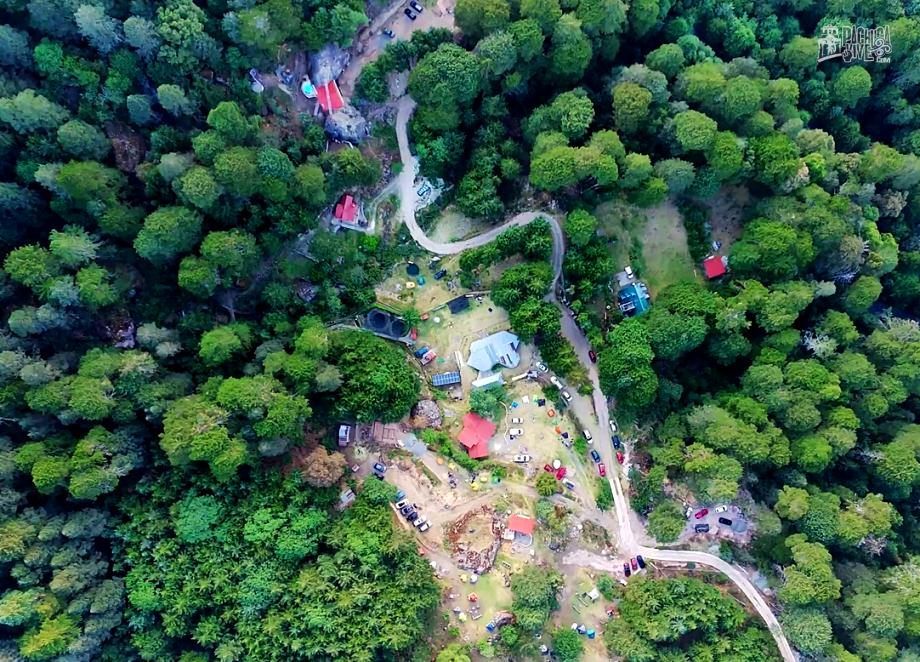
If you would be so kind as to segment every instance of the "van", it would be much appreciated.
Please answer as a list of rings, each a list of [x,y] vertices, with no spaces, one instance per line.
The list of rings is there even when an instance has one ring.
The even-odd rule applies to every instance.
[[[710,525],[705,523],[701,524],[694,525],[694,529],[696,533],[708,533],[710,530]]]
[[[583,434],[585,438],[588,442],[592,442],[593,438],[589,430],[585,429],[584,428],[583,433]]]

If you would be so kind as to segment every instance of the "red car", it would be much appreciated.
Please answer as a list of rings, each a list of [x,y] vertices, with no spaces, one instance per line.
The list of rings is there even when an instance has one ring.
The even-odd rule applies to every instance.
[[[632,558],[630,561],[632,571],[637,571],[638,569],[638,564],[636,558]]]
[[[544,465],[544,471],[551,473],[554,472],[554,471],[553,467],[549,464]]]
[[[565,477],[567,472],[566,467],[563,466],[558,469],[555,474],[557,480],[561,480]]]
[[[618,451],[617,453],[616,451],[616,458],[618,462],[618,463],[623,464],[624,460],[624,457],[623,453]]]
[[[706,516],[709,512],[707,508],[703,508],[694,515],[695,519],[701,519]]]
[[[598,467],[598,472],[601,477],[605,477],[606,475],[606,468],[604,463],[600,463],[596,466]]]
[[[589,357],[592,362],[595,363],[597,362],[597,356],[594,350],[589,350]]]

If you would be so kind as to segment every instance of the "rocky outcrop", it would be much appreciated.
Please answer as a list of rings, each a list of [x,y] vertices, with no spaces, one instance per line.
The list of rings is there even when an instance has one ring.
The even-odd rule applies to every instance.
[[[342,142],[356,143],[362,141],[368,134],[367,122],[361,113],[354,107],[349,104],[339,110],[332,113],[326,118],[324,130],[332,139]]]

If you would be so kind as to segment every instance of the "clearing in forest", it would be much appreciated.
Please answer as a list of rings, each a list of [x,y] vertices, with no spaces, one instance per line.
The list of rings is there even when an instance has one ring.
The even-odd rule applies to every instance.
[[[722,244],[719,254],[728,255],[732,245],[741,236],[742,230],[741,220],[746,206],[750,204],[751,198],[748,188],[741,186],[728,186],[723,188],[706,203],[709,208],[712,239]]]
[[[670,284],[699,277],[688,251],[686,234],[681,214],[674,203],[669,200],[648,209],[641,209],[615,202],[604,203],[596,208],[595,213],[598,219],[601,232],[610,239],[610,253],[614,256],[616,270],[620,271],[625,265],[630,264],[637,274],[638,278],[645,281],[653,295]]]

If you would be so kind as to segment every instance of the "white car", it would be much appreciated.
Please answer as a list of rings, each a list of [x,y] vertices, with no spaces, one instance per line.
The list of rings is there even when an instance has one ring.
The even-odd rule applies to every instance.
[[[413,523],[415,527],[421,529],[421,527],[427,523],[427,519],[423,517],[420,517],[413,522]]]
[[[564,388],[560,380],[554,375],[553,374],[550,378],[550,383],[554,386],[560,389]]]
[[[518,454],[514,456],[513,461],[517,463],[527,463],[531,461],[532,457],[528,454]]]
[[[630,268],[632,267],[628,265],[624,267],[624,271],[626,275],[630,279],[634,277],[633,270]]]
[[[524,432],[522,428],[513,428],[509,430],[509,435],[513,437],[523,436]]]
[[[430,529],[430,523],[426,521],[419,527],[419,531],[424,532],[425,532]]]
[[[518,417],[512,417],[510,421],[512,425],[513,424],[523,424],[523,419]]]
[[[542,372],[548,372],[548,368],[545,364],[541,362],[537,362],[536,365],[537,369]]]
[[[593,437],[588,429],[583,429],[583,434],[585,438],[589,443],[593,441]]]
[[[562,396],[567,402],[572,400],[572,394],[565,390],[562,391]]]
[[[715,508],[715,512],[718,513],[723,513],[727,511],[728,510],[728,506],[723,505]]]
[[[688,520],[689,519],[693,513],[693,509],[694,510],[692,506],[688,506],[685,512],[685,516]]]
[[[609,426],[611,431],[611,433],[616,434],[618,430],[616,423],[611,419],[609,422]]]
[[[402,509],[406,504],[407,503],[405,499],[401,499],[395,503],[396,508],[398,509]]]

